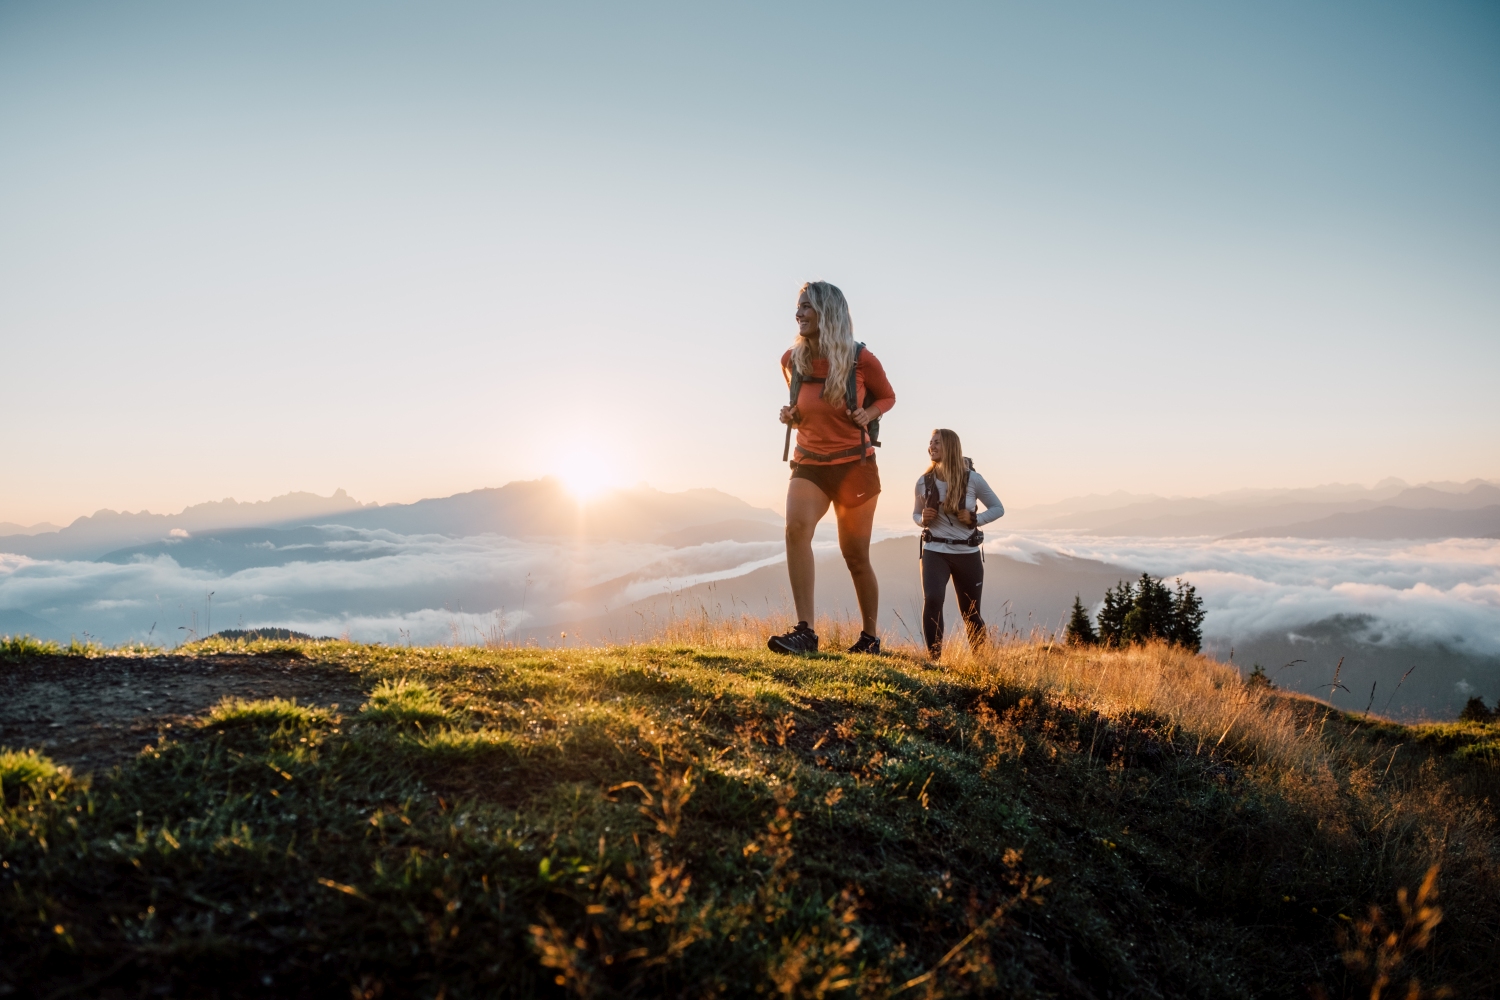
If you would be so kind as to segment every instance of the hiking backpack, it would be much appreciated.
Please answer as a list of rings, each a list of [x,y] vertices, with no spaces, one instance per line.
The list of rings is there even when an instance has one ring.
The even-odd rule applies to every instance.
[[[935,538],[927,527],[923,529],[918,549],[920,561],[926,543],[931,542],[979,547],[983,544],[984,537],[983,532],[976,527],[966,539],[959,540]],[[935,473],[929,470],[924,476],[925,507],[940,509],[941,503],[938,492]],[[966,500],[969,474],[974,471],[972,460],[966,457],[962,460],[964,464],[964,475],[961,487],[962,492]]]
[[[864,430],[861,444],[855,448],[824,455],[804,451],[805,455],[817,461],[826,461],[858,454],[862,457],[867,446],[880,447],[879,434],[880,417],[877,413]],[[825,383],[827,378],[804,377],[793,362],[789,376],[790,406],[795,407],[798,402],[803,383]],[[844,398],[847,405],[855,399],[857,390],[856,375],[858,363],[865,346],[862,342],[856,342],[853,362],[848,373]],[[792,426],[788,423],[782,460],[787,461],[789,457]],[[873,398],[873,393],[867,389],[864,400],[858,405],[864,409]]]

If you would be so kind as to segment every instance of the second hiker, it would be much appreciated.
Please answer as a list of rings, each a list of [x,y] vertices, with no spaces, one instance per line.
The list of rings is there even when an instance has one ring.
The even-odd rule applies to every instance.
[[[944,631],[944,606],[948,581],[951,576],[960,611],[967,629],[971,647],[976,647],[985,641],[985,624],[980,613],[984,568],[980,546],[984,538],[978,528],[1004,515],[1003,505],[980,473],[974,470],[972,461],[963,456],[959,436],[950,429],[934,430],[927,449],[932,465],[917,481],[913,520],[924,528],[920,540],[921,575],[924,599],[922,624],[925,643],[933,660],[940,656]],[[976,510],[981,500],[986,508],[981,514]]]
[[[880,417],[894,406],[895,394],[878,359],[854,339],[848,306],[842,291],[825,281],[805,283],[799,294],[796,312],[798,334],[793,345],[781,358],[782,373],[790,389],[789,404],[781,409],[780,420],[797,431],[786,504],[786,547],[789,576],[798,622],[792,631],[769,638],[770,649],[786,653],[815,652],[820,642],[812,627],[814,620],[815,560],[811,544],[816,526],[832,505],[836,516],[840,549],[851,575],[862,619],[862,632],[850,652],[878,653],[878,582],[869,558],[870,539],[880,481],[875,459]]]

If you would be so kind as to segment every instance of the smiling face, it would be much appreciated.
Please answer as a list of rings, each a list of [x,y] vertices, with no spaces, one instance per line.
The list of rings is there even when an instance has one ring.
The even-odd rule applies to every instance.
[[[803,291],[798,300],[795,316],[798,327],[798,334],[805,338],[815,338],[819,336],[818,314],[812,305],[807,292]]]
[[[930,439],[928,447],[928,453],[931,460],[935,463],[941,461],[943,456],[943,448],[942,439],[939,433],[935,431]]]

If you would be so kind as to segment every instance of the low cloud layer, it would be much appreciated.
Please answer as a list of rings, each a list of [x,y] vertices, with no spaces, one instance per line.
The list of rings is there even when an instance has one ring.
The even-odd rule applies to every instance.
[[[629,602],[647,594],[753,569],[774,556],[768,543],[721,542],[681,549],[643,543],[596,542],[574,545],[524,541],[494,535],[455,538],[339,528],[328,530],[316,544],[302,542],[277,555],[290,561],[229,571],[181,565],[169,554],[144,556],[124,562],[46,561],[0,553],[0,632],[32,631],[59,637],[87,634],[107,642],[146,639],[171,643],[189,633],[240,627],[277,626],[371,640],[449,641],[453,628],[493,628],[497,611],[510,627]]]
[[[715,542],[683,548],[624,542],[561,544],[486,535],[458,538],[329,527],[275,549],[261,564],[226,570],[214,567],[203,549],[171,549],[122,562],[48,561],[0,554],[0,632],[28,632],[60,638],[87,633],[109,643],[143,638],[170,644],[195,631],[240,627],[279,626],[370,641],[450,642],[593,616],[666,592],[738,577],[783,559],[780,542]],[[1070,533],[1035,531],[991,537],[987,553],[1036,565],[1048,554],[1074,556],[1193,582],[1206,601],[1205,635],[1216,643],[1236,643],[1258,635],[1296,636],[1297,629],[1338,616],[1368,620],[1363,633],[1368,641],[1440,644],[1478,656],[1500,656],[1500,540],[1456,540],[1421,543],[1268,539],[1222,540],[1103,538]],[[832,538],[816,543],[831,552]]]
[[[1267,633],[1295,634],[1298,627],[1338,616],[1370,618],[1365,637],[1376,642],[1442,643],[1475,655],[1500,656],[1500,540],[1458,539],[1436,542],[1287,539],[1212,540],[1096,537],[1049,532],[997,539],[990,551],[1033,561],[1037,552],[1050,551],[1103,561],[1170,578],[1180,576],[1198,587],[1208,610],[1205,635],[1230,642]]]

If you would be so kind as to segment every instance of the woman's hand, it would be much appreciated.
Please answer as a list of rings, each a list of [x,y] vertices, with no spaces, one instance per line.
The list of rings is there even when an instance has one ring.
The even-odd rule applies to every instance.
[[[921,519],[921,523],[923,527],[929,527],[936,522],[938,515],[938,509],[929,506],[924,508]]]
[[[867,409],[862,407],[853,409],[847,411],[848,415],[853,422],[862,429],[867,429],[869,423],[881,417],[881,411],[873,407]]]
[[[974,527],[977,521],[975,513],[966,509],[962,509],[955,515],[955,519],[961,524],[967,527]]]
[[[802,420],[799,407],[794,406],[783,406],[780,411],[779,421],[789,425],[798,425]]]

